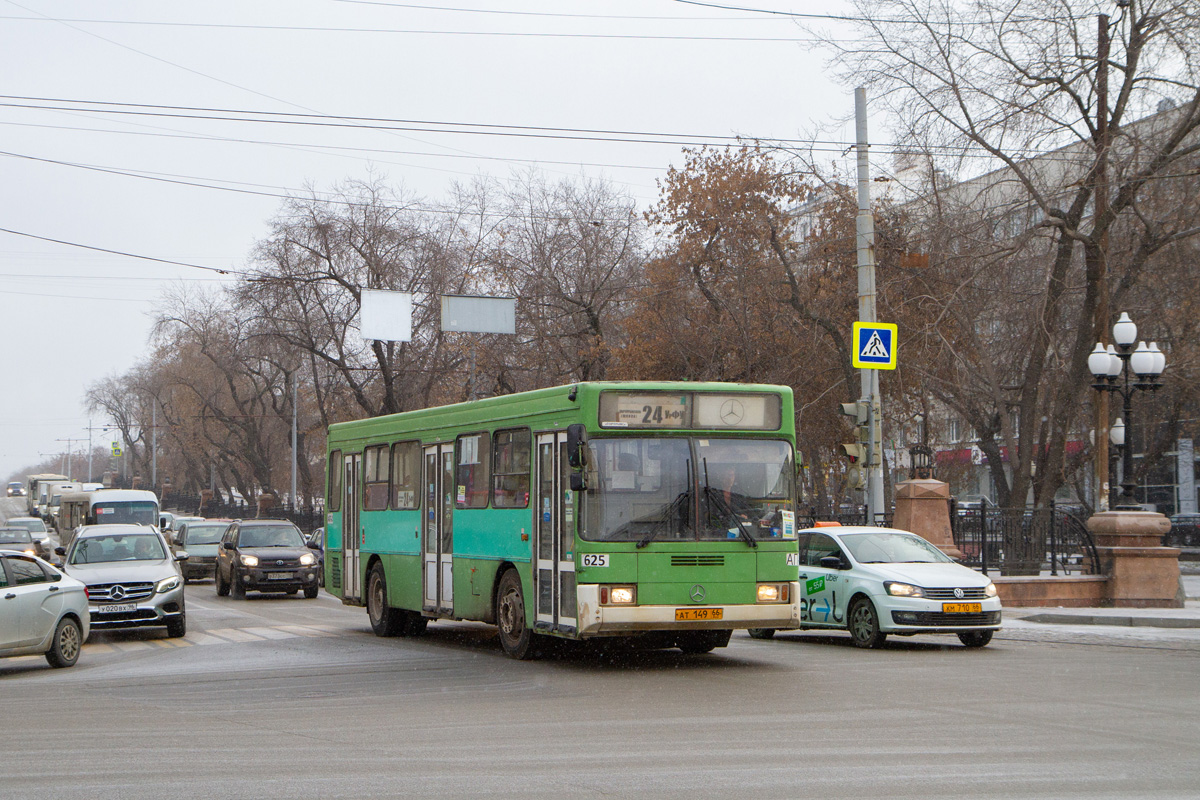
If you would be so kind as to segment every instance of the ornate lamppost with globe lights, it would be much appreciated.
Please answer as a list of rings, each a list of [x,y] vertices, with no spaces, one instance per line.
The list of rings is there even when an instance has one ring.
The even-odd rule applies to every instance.
[[[1112,328],[1115,346],[1098,343],[1088,358],[1088,367],[1095,379],[1092,386],[1096,391],[1118,392],[1123,400],[1124,430],[1132,428],[1132,397],[1136,391],[1155,391],[1162,385],[1161,376],[1166,364],[1165,356],[1160,352],[1156,342],[1147,345],[1144,340],[1133,345],[1137,338],[1137,326],[1125,311]],[[1122,451],[1122,493],[1116,508],[1124,510],[1141,510],[1134,495],[1131,443],[1125,442]]]

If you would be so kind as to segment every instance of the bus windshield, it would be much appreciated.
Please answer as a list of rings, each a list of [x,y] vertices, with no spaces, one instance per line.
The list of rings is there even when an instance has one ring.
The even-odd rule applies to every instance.
[[[146,501],[131,501],[125,502],[115,501],[111,502],[96,503],[93,507],[93,512],[96,524],[143,524],[157,528],[158,522],[158,508],[154,502]]]
[[[750,543],[784,536],[784,511],[792,511],[794,495],[794,470],[790,445],[786,441],[709,438],[663,438],[591,439],[582,538],[593,541],[632,541],[644,546],[652,541],[719,540],[745,539]]]

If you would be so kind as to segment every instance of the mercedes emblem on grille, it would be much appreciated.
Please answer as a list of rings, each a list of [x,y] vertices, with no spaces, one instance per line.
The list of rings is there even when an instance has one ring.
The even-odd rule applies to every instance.
[[[126,596],[126,588],[120,585],[116,585],[111,588],[109,594],[111,599],[120,600]]]
[[[276,563],[277,566],[282,566],[284,563],[284,561],[282,560],[277,560]]]
[[[964,592],[962,588],[954,588],[954,596],[959,599],[961,599],[965,596]]]
[[[693,602],[702,602],[706,596],[706,590],[702,585],[696,584],[691,588],[689,596]]]

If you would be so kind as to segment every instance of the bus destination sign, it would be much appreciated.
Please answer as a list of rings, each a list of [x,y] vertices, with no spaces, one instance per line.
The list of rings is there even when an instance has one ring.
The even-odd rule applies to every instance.
[[[600,424],[605,427],[655,428],[685,428],[690,426],[691,418],[687,395],[612,393],[605,392],[602,398],[600,413]]]

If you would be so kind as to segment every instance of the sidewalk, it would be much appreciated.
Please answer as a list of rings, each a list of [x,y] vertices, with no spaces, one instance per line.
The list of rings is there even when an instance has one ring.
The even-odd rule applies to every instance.
[[[1175,628],[1200,628],[1200,575],[1183,574],[1182,581],[1186,596],[1185,608],[1005,608],[1003,612],[1004,619],[1047,624],[1098,625],[1132,627]]]

